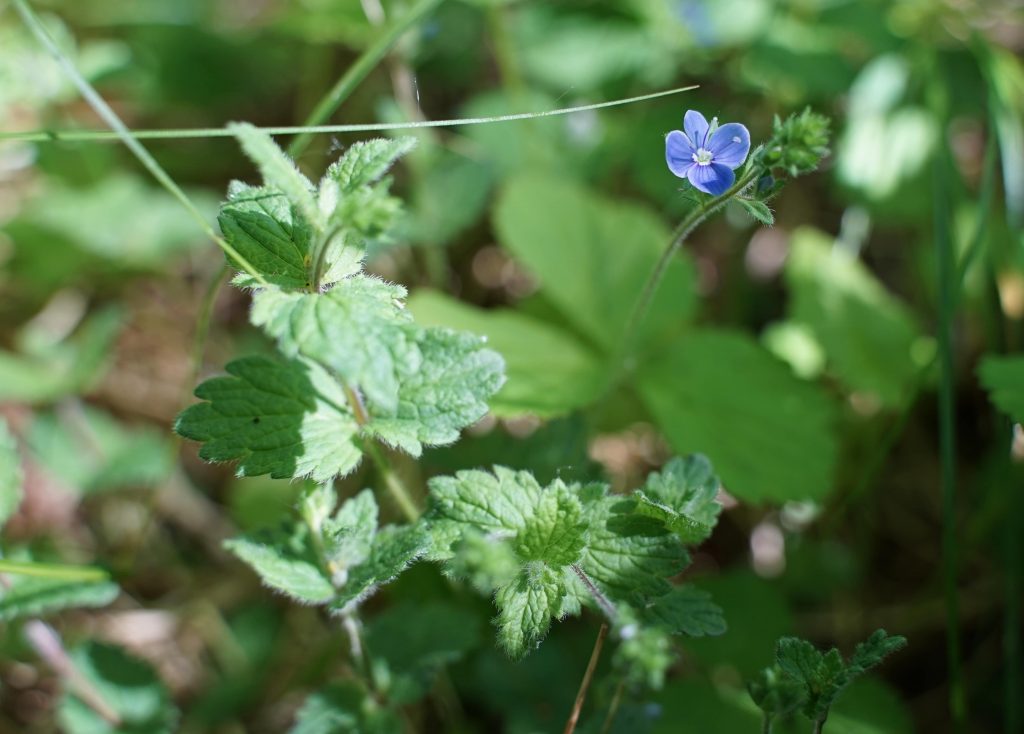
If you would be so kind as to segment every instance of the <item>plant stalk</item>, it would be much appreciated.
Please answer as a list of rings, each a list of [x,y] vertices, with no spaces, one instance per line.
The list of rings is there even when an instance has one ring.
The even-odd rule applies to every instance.
[[[571,567],[574,572],[581,580],[602,611],[611,622],[615,622],[617,618],[618,614],[614,605],[600,590],[593,581],[578,564],[572,564]]]
[[[609,631],[608,623],[602,623],[589,661],[563,734],[573,734],[575,729],[603,647],[604,643]]]

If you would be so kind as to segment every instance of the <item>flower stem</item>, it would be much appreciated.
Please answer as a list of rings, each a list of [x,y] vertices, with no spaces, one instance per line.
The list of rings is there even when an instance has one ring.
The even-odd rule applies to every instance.
[[[604,642],[609,632],[609,627],[608,623],[602,623],[589,661],[563,734],[573,734],[575,729],[603,647]]]
[[[669,244],[662,253],[651,275],[646,282],[633,308],[626,326],[622,342],[620,364],[627,359],[638,336],[639,330],[662,280],[674,255],[697,227],[711,215],[724,207],[727,202],[740,193],[763,173],[762,166],[752,166],[750,170],[720,196],[699,205],[689,212],[676,228]]]
[[[102,582],[110,579],[109,573],[101,568],[95,567],[39,563],[27,561],[14,561],[6,559],[0,559],[0,573],[4,573],[41,578],[70,581],[91,582]]]
[[[618,617],[618,613],[614,605],[600,590],[593,581],[578,564],[572,564],[571,567],[574,572],[580,579],[603,612],[609,620],[614,623]]]
[[[135,138],[115,112],[80,73],[68,57],[61,51],[25,0],[14,0],[14,7],[30,30],[55,59],[91,107],[159,183],[180,202],[207,235],[244,270],[264,287],[268,283],[253,266],[225,240],[215,232],[202,213],[152,156]]]

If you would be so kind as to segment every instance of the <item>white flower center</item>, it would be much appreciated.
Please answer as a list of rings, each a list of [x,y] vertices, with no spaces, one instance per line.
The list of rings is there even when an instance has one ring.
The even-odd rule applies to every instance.
[[[713,153],[710,151],[703,148],[699,148],[696,153],[692,154],[692,159],[699,165],[704,166],[709,165],[713,159]]]

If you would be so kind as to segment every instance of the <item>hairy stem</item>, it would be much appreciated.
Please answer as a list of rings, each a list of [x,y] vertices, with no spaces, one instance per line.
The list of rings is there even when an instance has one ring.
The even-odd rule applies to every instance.
[[[136,139],[109,105],[79,72],[72,62],[58,47],[25,0],[14,0],[14,6],[24,22],[39,41],[56,60],[87,102],[123,143],[162,186],[180,202],[207,235],[244,270],[263,286],[269,285],[257,270],[225,240],[216,233],[196,206],[143,146]]]
[[[669,244],[662,253],[652,273],[645,284],[632,310],[624,332],[621,349],[622,355],[621,362],[627,359],[638,335],[639,330],[660,284],[675,254],[696,228],[712,214],[724,207],[726,203],[742,191],[763,173],[762,166],[751,166],[750,170],[720,196],[697,206],[682,220],[675,230]]]
[[[97,567],[39,563],[28,561],[14,561],[6,559],[0,559],[0,573],[7,573],[17,575],[68,581],[97,582],[108,581],[110,577],[109,573],[103,569]]]
[[[563,734],[573,734],[575,729],[603,647],[604,643],[609,631],[608,623],[602,623],[589,661]]]
[[[309,115],[303,127],[315,127],[327,120],[370,72],[386,55],[402,36],[425,16],[439,5],[442,0],[420,0],[385,32],[350,66]],[[299,156],[305,150],[312,138],[312,133],[304,131],[295,138],[287,149],[288,154],[294,158]]]
[[[405,485],[395,473],[379,445],[373,439],[369,439],[364,442],[364,449],[376,466],[389,492],[407,519],[411,522],[415,522],[420,516],[421,512]],[[356,389],[343,382],[343,389],[358,425],[363,426],[369,423],[370,418],[360,395]]]
[[[578,564],[572,564],[571,568],[583,583],[602,611],[611,622],[615,622],[617,618],[618,614],[614,605],[600,590],[593,581]]]

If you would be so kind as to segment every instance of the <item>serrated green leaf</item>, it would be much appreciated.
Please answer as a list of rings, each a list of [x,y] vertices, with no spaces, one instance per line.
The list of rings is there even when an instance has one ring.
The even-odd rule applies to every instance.
[[[676,457],[668,462],[660,473],[656,472],[650,474],[643,488],[636,493],[638,512],[661,520],[686,544],[697,544],[709,537],[716,523],[721,506],[716,500],[720,484],[709,460],[700,454],[684,458]]]
[[[605,353],[617,354],[637,298],[672,236],[666,226],[648,209],[598,197],[576,184],[538,174],[514,177],[501,193],[495,209],[494,224],[501,244],[515,255],[540,281],[542,292],[572,325]],[[678,331],[693,312],[695,303],[695,272],[688,259],[675,257],[669,264],[642,326],[640,344],[663,343],[666,335]]]
[[[309,288],[311,281],[310,244],[313,234],[309,224],[281,191],[272,188],[248,186],[239,182],[233,182],[229,187],[227,201],[221,208],[218,220],[222,232],[228,243],[272,284],[288,288]]]
[[[400,308],[399,301],[405,294],[404,288],[367,276],[354,276],[344,280],[326,293],[299,293],[268,289],[257,292],[254,297],[251,318],[253,324],[263,328],[277,343],[282,352],[289,357],[301,355],[330,369],[352,386],[361,390],[370,406],[389,414],[398,410],[399,365],[411,365],[411,369],[417,369],[421,358],[406,326],[411,324],[411,317]]]
[[[322,604],[331,601],[335,595],[335,587],[320,563],[310,531],[305,525],[293,525],[285,528],[232,539],[225,541],[224,546],[240,559],[252,567],[266,585],[287,595],[298,602],[309,604]]]
[[[21,618],[43,616],[71,608],[107,606],[120,594],[117,584],[107,581],[91,582],[39,577],[19,574],[8,574],[8,585],[0,589],[0,620],[8,621]]]
[[[879,628],[866,641],[857,645],[848,663],[848,669],[851,676],[857,676],[877,666],[888,656],[906,646],[908,640],[901,636],[889,636],[885,630]]]
[[[852,389],[875,395],[884,405],[900,406],[919,379],[922,364],[914,349],[921,339],[921,332],[909,310],[889,292],[861,262],[837,248],[833,239],[808,227],[794,232],[786,267],[786,278],[791,292],[790,313],[792,321],[808,325],[824,349],[828,359],[837,376]]]
[[[177,419],[175,429],[180,435],[203,443],[199,455],[209,462],[237,460],[239,476],[269,474],[274,478],[310,477],[320,483],[347,473],[358,464],[362,453],[353,441],[359,427],[348,409],[345,397],[338,385],[317,365],[302,360],[276,361],[263,357],[247,357],[227,364],[229,376],[209,379],[197,388],[196,396],[205,401],[187,408]]]
[[[368,557],[364,562],[349,569],[345,583],[338,591],[330,606],[333,611],[344,613],[363,601],[383,585],[393,580],[411,564],[425,554],[431,543],[429,532],[421,523],[411,525],[382,527],[376,534]]]
[[[574,563],[578,560],[585,542],[586,525],[582,517],[582,505],[575,495],[561,481],[557,481],[541,496],[526,524],[517,534],[515,548],[520,557],[527,561],[540,561],[556,568]]]
[[[725,633],[727,627],[721,607],[711,601],[711,596],[708,592],[689,586],[680,586],[672,589],[669,593],[655,599],[643,612],[644,619],[649,623],[654,624],[673,634],[683,634],[691,637],[716,636]]]
[[[810,642],[797,638],[783,638],[778,641],[776,649],[776,664],[787,675],[803,684],[805,693],[804,714],[813,721],[822,721],[827,715],[829,708],[850,680],[849,675],[841,655],[837,649],[833,648],[824,654],[818,651]]]
[[[115,724],[103,717],[71,688],[64,693],[58,711],[61,729],[69,734],[167,734],[176,730],[178,714],[165,687],[150,666],[117,647],[97,642],[88,642],[70,653],[76,670],[87,682],[89,686],[120,720]]]
[[[527,413],[545,417],[560,415],[590,404],[600,396],[608,381],[607,366],[596,353],[562,329],[535,318],[507,309],[482,310],[459,302],[443,294],[419,289],[409,299],[409,308],[421,323],[464,329],[486,337],[488,346],[498,352],[505,361],[507,381],[490,402],[491,410],[498,415],[520,415]]]
[[[835,408],[820,387],[798,380],[789,369],[743,333],[704,329],[690,332],[674,346],[639,369],[638,386],[643,401],[677,453],[700,451],[708,456],[731,494],[752,501],[822,498],[830,489],[838,449],[833,429]]]
[[[672,588],[665,579],[678,573],[688,564],[689,556],[674,535],[659,520],[634,514],[635,504],[632,500],[608,495],[605,487],[594,485],[585,490],[582,496],[585,520],[588,528],[587,542],[578,564],[608,597],[642,607],[646,599],[664,595]]]
[[[374,183],[384,176],[396,160],[416,147],[418,140],[414,137],[380,138],[353,143],[339,160],[329,167],[320,185],[322,199],[325,186],[334,185],[338,187],[342,195]]]
[[[8,427],[7,422],[0,417],[0,529],[16,511],[23,497],[21,461],[16,442]]]
[[[234,123],[228,126],[229,131],[237,138],[247,156],[257,165],[267,187],[279,190],[300,213],[314,231],[324,231],[325,222],[315,198],[313,185],[304,175],[300,173],[293,162],[277,145],[269,135],[248,123]]]
[[[393,415],[373,415],[365,431],[417,458],[421,455],[423,446],[441,446],[455,442],[463,429],[483,417],[488,411],[487,399],[499,390],[504,380],[504,362],[497,353],[484,347],[485,340],[473,334],[437,328],[417,330],[413,338],[420,359],[398,363],[399,388],[397,409]]]
[[[521,562],[509,542],[491,537],[472,529],[465,529],[457,523],[446,521],[430,523],[441,552],[434,553],[434,560],[446,561],[444,573],[451,578],[466,580],[481,593],[489,595],[496,589],[511,582],[520,570]],[[441,529],[440,538],[437,529]]]
[[[756,220],[767,226],[772,226],[774,223],[774,217],[772,211],[763,201],[738,198],[737,200],[750,215]]]
[[[324,538],[325,554],[327,559],[343,569],[363,563],[370,554],[378,525],[378,507],[372,490],[366,489],[345,502],[338,511],[335,517],[324,522],[322,530]]]
[[[978,374],[981,382],[989,394],[989,398],[994,405],[1018,423],[1024,422],[1024,356],[1013,356],[1005,357],[988,355],[982,361],[978,369]]]
[[[544,491],[528,471],[512,471],[504,467],[494,467],[493,473],[476,470],[460,471],[454,477],[442,476],[433,478],[428,482],[433,512],[438,517],[474,526],[487,533],[505,534],[509,538],[524,528],[532,514],[532,509],[538,505]]]
[[[518,575],[512,582],[498,590],[494,598],[500,611],[495,622],[498,626],[498,642],[513,659],[519,659],[536,646],[545,637],[553,619],[560,617],[565,593],[560,573],[539,562],[532,562],[523,567]]]

